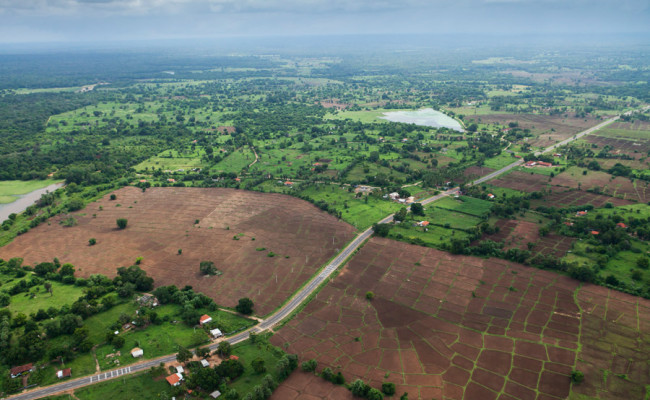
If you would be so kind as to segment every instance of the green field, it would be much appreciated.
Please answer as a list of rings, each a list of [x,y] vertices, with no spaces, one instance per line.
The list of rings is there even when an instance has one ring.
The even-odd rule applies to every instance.
[[[64,284],[54,281],[50,281],[52,288],[52,294],[48,293],[42,285],[34,286],[27,292],[18,294],[11,297],[11,302],[8,308],[13,314],[22,313],[29,315],[36,312],[40,309],[46,310],[51,307],[59,308],[64,305],[70,305],[83,295],[83,289],[77,286]]]
[[[212,166],[211,171],[240,173],[242,169],[246,168],[250,164],[255,160],[255,156],[253,152],[248,148],[241,148],[226,156],[225,158],[213,167]]]
[[[80,400],[135,400],[146,399],[157,400],[165,398],[171,400],[170,387],[165,379],[156,379],[149,373],[145,373],[138,375],[115,379],[93,385],[88,387],[75,390],[74,397]]]
[[[195,150],[188,148],[181,152],[177,150],[166,150],[153,157],[146,160],[134,167],[138,171],[159,169],[175,171],[181,169],[188,171],[194,168],[202,168],[205,163],[201,157],[205,155],[205,151],[200,146],[196,146]]]
[[[18,199],[16,196],[27,194],[35,190],[43,188],[55,183],[62,182],[59,180],[55,180],[50,179],[46,180],[16,181],[0,181],[0,204],[10,203]]]
[[[472,216],[465,213],[456,212],[442,208],[436,207],[428,207],[426,209],[424,217],[416,217],[416,219],[421,218],[428,221],[432,224],[445,226],[449,226],[453,229],[462,229],[460,230],[470,229],[478,225],[483,220],[480,218]]]
[[[492,203],[488,201],[464,196],[459,197],[461,198],[444,197],[432,204],[436,207],[472,215],[478,217],[482,217],[488,214],[492,206]]]
[[[232,350],[232,354],[236,355],[245,367],[244,374],[228,386],[234,388],[243,398],[247,393],[251,392],[254,387],[260,383],[262,378],[268,374],[272,375],[276,381],[279,381],[279,377],[275,367],[278,361],[282,356],[279,351],[273,349],[273,346],[266,342],[253,344],[248,340],[240,344],[233,346]],[[267,372],[261,374],[255,373],[251,366],[251,361],[257,358],[263,358]]]

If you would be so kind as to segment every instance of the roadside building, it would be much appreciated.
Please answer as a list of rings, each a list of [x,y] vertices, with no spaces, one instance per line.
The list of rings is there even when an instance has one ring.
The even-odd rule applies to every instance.
[[[202,366],[203,367],[205,368],[210,366],[209,362],[207,360],[203,359],[200,362]]]
[[[71,370],[70,368],[66,368],[68,369],[58,370],[56,373],[57,378],[60,379],[61,379],[72,376],[71,375]]]
[[[34,364],[31,363],[20,366],[18,366],[11,368],[10,372],[11,378],[15,378],[20,376],[26,373],[33,371],[33,365]]]
[[[201,316],[199,320],[199,324],[202,326],[211,322],[212,322],[212,318],[209,315],[205,314]]]
[[[215,329],[210,330],[210,335],[214,338],[218,338],[223,336],[223,334],[220,330],[220,329],[215,328]]]
[[[140,348],[136,347],[131,350],[131,353],[132,357],[136,358],[144,356],[143,355],[143,350]]]
[[[183,378],[182,374],[178,373],[174,374],[173,374],[166,377],[167,382],[172,386],[179,386]]]

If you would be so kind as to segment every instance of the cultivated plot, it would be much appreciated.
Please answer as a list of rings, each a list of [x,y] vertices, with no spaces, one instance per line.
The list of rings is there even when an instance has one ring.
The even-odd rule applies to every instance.
[[[57,223],[62,217],[55,218],[50,225],[44,223],[0,249],[1,258],[22,257],[31,265],[58,257],[63,263],[68,262],[77,267],[78,275],[86,277],[98,272],[114,277],[116,268],[133,264],[137,257],[143,257],[142,268],[155,279],[156,285],[189,285],[215,299],[218,304],[235,306],[239,298],[250,297],[256,303],[255,312],[263,315],[276,308],[289,297],[353,237],[354,228],[304,201],[280,194],[267,194],[230,189],[200,188],[150,188],[145,192],[132,186],[116,191],[117,200],[110,201],[108,196],[77,213],[71,214],[76,220],[76,226],[66,228]],[[219,276],[202,276],[199,271],[200,261],[212,261],[223,274]],[[117,229],[117,218],[127,218],[127,229]],[[98,242],[93,247],[88,244],[90,237]]]
[[[577,364],[581,344],[581,305],[576,303],[575,296],[581,293],[579,283],[566,277],[502,260],[455,256],[436,250],[374,237],[297,317],[288,323],[272,338],[272,342],[300,355],[301,360],[316,358],[321,368],[328,366],[343,373],[347,381],[362,378],[376,388],[386,381],[396,383],[399,393],[408,392],[410,398],[467,399],[565,399],[571,391],[570,374]],[[641,335],[635,319],[620,321],[637,335]],[[601,329],[602,341],[610,341],[610,336]],[[373,292],[375,296],[370,302],[366,298],[366,292]],[[602,353],[603,360],[611,355]]]

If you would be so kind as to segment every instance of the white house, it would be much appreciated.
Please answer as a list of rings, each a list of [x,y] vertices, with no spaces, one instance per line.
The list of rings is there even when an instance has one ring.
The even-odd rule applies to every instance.
[[[200,361],[203,368],[211,366],[210,365],[208,361],[204,359],[203,359]]]
[[[210,330],[210,333],[213,338],[218,338],[223,336],[223,334],[220,330],[220,329],[215,328],[215,329]]]
[[[180,366],[176,366],[176,369],[177,373],[181,374],[184,373],[184,369],[183,367],[179,365]]]
[[[143,355],[143,350],[137,347],[131,350],[131,353],[134,358],[142,357]]]

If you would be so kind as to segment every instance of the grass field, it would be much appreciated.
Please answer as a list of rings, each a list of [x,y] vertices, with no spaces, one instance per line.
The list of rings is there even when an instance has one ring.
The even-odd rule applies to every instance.
[[[234,389],[243,397],[248,393],[257,385],[261,383],[261,379],[266,375],[271,374],[277,382],[279,378],[276,368],[277,361],[282,357],[277,355],[271,350],[272,346],[268,343],[254,344],[249,341],[246,341],[241,344],[234,345],[231,353],[239,357],[239,361],[243,363],[245,367],[244,374],[228,386]],[[267,371],[261,374],[256,373],[251,366],[251,362],[258,358],[262,358]]]
[[[458,199],[449,197],[445,197],[434,203],[435,207],[446,209],[472,215],[472,216],[481,217],[487,214],[492,207],[492,203],[488,201],[464,196],[462,196]]]
[[[11,203],[19,198],[15,196],[23,195],[38,189],[43,188],[61,181],[48,179],[48,180],[15,181],[0,181],[0,204]]]
[[[325,119],[342,119],[340,120],[348,119],[365,123],[387,123],[390,121],[378,118],[384,115],[382,114],[390,110],[373,110],[371,111],[342,111],[335,114],[330,114],[328,113],[325,117]]]
[[[495,157],[490,158],[485,160],[483,166],[495,169],[500,169],[517,161],[517,159],[511,156],[510,153],[504,152]]]
[[[136,171],[142,171],[148,169],[154,170],[155,169],[170,170],[174,171],[180,169],[189,170],[193,168],[201,168],[205,164],[201,158],[206,152],[198,145],[195,150],[187,149],[180,153],[176,150],[166,150],[160,153],[156,156],[150,158],[135,166]]]
[[[251,164],[255,159],[254,153],[248,148],[240,148],[227,156],[211,169],[214,171],[225,172],[230,172],[239,173],[244,168]]]
[[[70,305],[83,295],[83,289],[77,286],[62,284],[51,280],[52,288],[52,295],[48,294],[43,285],[34,286],[27,292],[18,294],[11,297],[11,302],[8,308],[13,314],[22,313],[29,315],[36,312],[40,309],[46,310],[51,307],[59,308],[64,305]],[[13,286],[13,282],[10,286]]]
[[[171,398],[170,394],[170,386],[164,379],[154,380],[150,373],[145,373],[136,376],[111,380],[88,387],[75,390],[74,397],[80,400],[127,400],[156,399]]]

